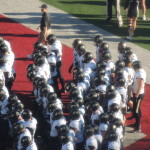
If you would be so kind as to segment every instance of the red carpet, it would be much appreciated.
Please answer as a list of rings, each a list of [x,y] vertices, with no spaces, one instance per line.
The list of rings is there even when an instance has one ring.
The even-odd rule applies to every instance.
[[[6,40],[10,41],[11,45],[16,57],[15,66],[16,71],[17,73],[17,77],[14,84],[13,89],[14,92],[18,94],[21,100],[25,103],[27,107],[32,108],[31,101],[32,96],[31,98],[29,95],[32,89],[32,85],[28,80],[26,77],[26,68],[29,63],[31,63],[32,62],[26,59],[26,55],[31,54],[33,49],[33,45],[35,42],[37,38],[37,32],[34,31],[12,20],[1,15],[0,16],[0,36],[3,36]],[[143,111],[142,118],[142,132],[143,132],[148,136],[143,139],[126,148],[126,150],[130,150],[134,149],[141,150],[150,150],[150,110],[149,112],[150,104],[149,98],[150,94],[150,86],[146,85],[146,95],[144,100],[142,104],[142,113]],[[64,45],[63,46],[63,66],[62,71],[66,82],[70,80],[71,80],[72,75],[68,73],[68,68],[71,63],[73,57],[72,54],[72,49]]]

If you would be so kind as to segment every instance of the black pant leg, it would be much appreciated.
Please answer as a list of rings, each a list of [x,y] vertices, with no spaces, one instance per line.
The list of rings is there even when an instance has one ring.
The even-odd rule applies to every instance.
[[[111,21],[112,17],[112,10],[113,0],[107,0],[107,19],[108,17]]]

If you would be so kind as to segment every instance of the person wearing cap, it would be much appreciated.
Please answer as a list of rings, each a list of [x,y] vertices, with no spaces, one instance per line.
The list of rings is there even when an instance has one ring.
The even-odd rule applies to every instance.
[[[40,25],[37,29],[37,31],[40,31],[39,38],[38,36],[38,41],[41,42],[46,41],[46,37],[51,33],[51,27],[50,29],[51,25],[51,18],[49,13],[48,12],[48,6],[46,4],[42,4],[40,8],[41,8],[42,16]]]

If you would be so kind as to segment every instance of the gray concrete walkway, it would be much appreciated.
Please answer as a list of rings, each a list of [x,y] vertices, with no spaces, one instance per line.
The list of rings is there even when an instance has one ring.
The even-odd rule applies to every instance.
[[[113,56],[113,60],[117,60],[117,43],[121,41],[120,37],[116,36],[105,31],[93,25],[87,23],[73,16],[69,15],[63,11],[58,9],[51,6],[49,6],[49,12],[51,13],[52,19],[52,25],[53,33],[54,33],[60,38],[63,43],[69,46],[72,46],[72,43],[75,38],[79,38],[84,41],[85,45],[86,45],[87,49],[95,54],[95,48],[93,44],[93,37],[97,34],[103,34],[105,38],[105,40],[109,43]],[[38,0],[0,0],[0,13],[34,30],[37,28],[40,22],[41,15],[39,6],[41,6],[41,2]],[[150,52],[136,45],[129,42],[127,42],[128,45],[132,47],[134,51],[137,55],[144,65],[145,71],[146,69],[148,76],[150,73]],[[145,135],[142,133],[136,134],[132,134],[126,133],[124,144],[125,147],[131,144],[144,137]],[[147,82],[149,82],[150,84],[150,76],[147,77]],[[127,128],[127,130],[132,130],[129,128]]]

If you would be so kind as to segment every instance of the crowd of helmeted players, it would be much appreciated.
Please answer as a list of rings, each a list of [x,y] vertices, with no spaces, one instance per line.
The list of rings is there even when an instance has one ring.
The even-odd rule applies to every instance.
[[[73,79],[64,86],[64,80],[61,73],[62,55],[62,47],[61,42],[57,39],[55,35],[52,34],[47,37],[47,44],[43,45],[42,43],[36,42],[34,45],[34,50],[31,56],[34,63],[27,66],[27,77],[33,84],[34,106],[36,110],[38,123],[38,131],[44,140],[48,150],[85,150],[103,150],[108,149],[119,150],[123,149],[123,138],[125,131],[125,116],[128,107],[127,105],[130,100],[130,96],[132,92],[132,86],[134,75],[134,69],[138,67],[140,62],[132,51],[132,49],[124,42],[120,42],[118,45],[118,50],[119,54],[118,59],[115,63],[112,60],[112,55],[108,43],[103,41],[103,35],[97,35],[94,37],[94,41],[96,48],[96,61],[91,52],[87,52],[86,47],[80,39],[75,39],[73,42],[74,57],[73,62],[69,68],[69,73],[73,73]],[[16,146],[19,150],[23,148],[27,150],[36,150],[37,148],[34,139],[34,133],[35,135],[37,121],[32,115],[31,111],[27,109],[24,110],[23,105],[18,99],[16,95],[11,95],[8,99],[8,107],[10,113],[9,116],[12,127],[13,136],[17,137]],[[61,100],[61,92],[68,92],[68,95],[71,101],[67,107]],[[58,79],[59,79],[62,86],[62,90],[59,90]],[[64,115],[63,111],[67,109],[68,115]]]

